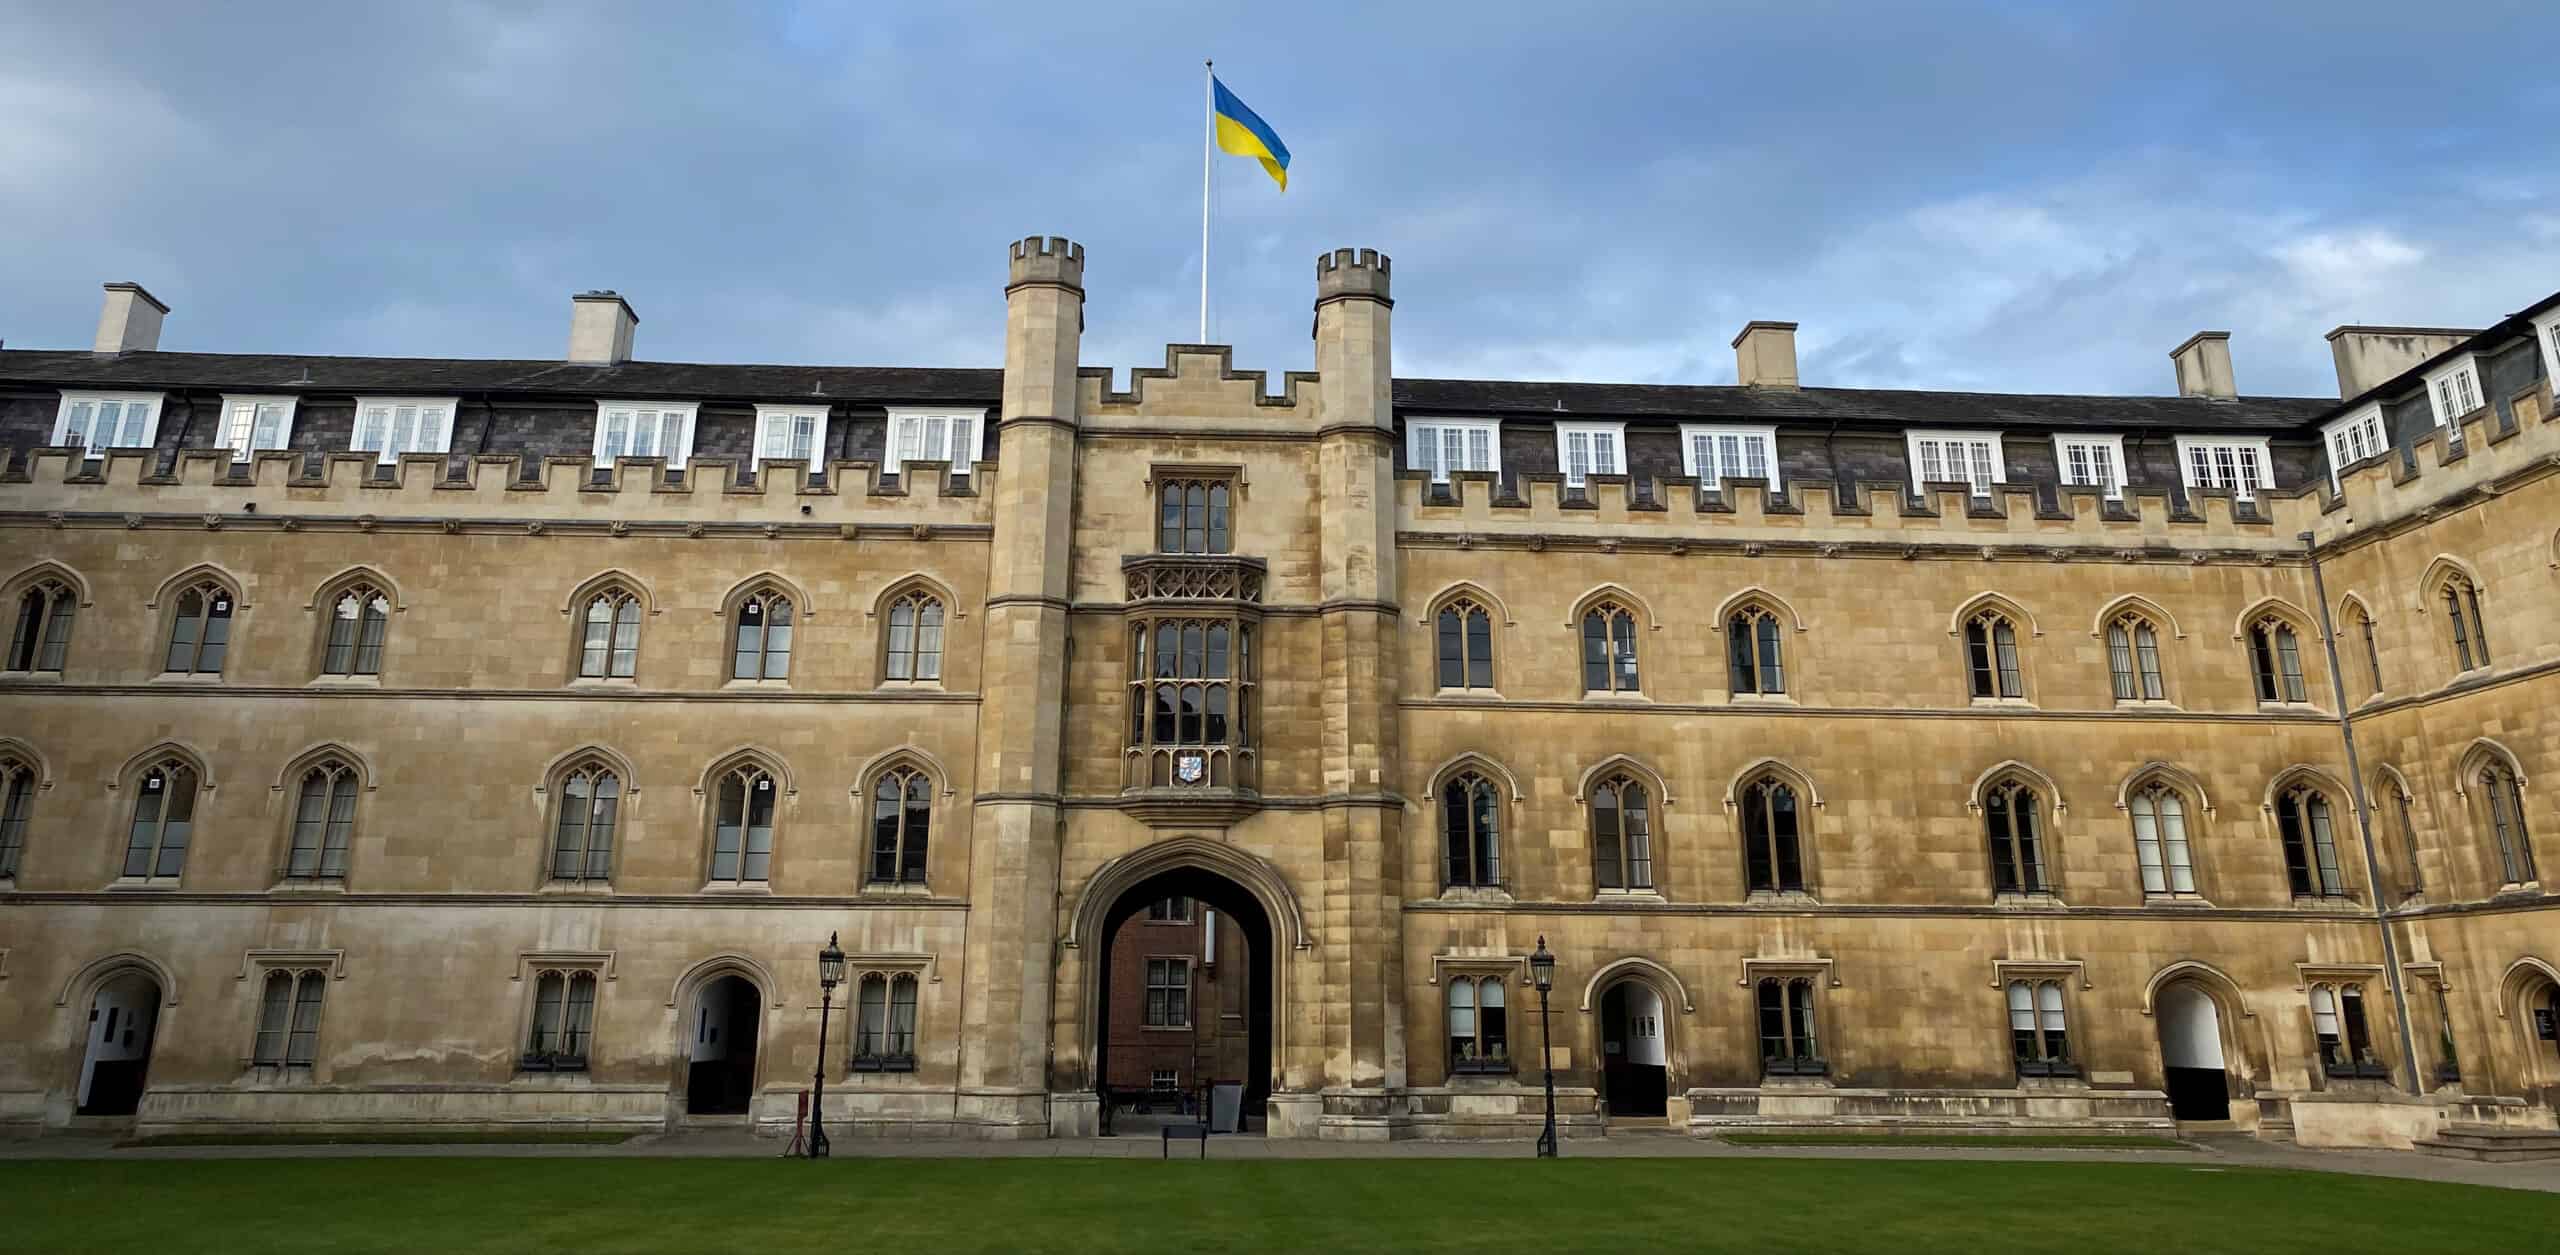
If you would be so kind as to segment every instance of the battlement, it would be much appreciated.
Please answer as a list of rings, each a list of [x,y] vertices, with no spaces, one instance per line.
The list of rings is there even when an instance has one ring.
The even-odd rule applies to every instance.
[[[1295,420],[1295,427],[1312,432],[1315,422],[1314,375],[1310,372],[1284,372],[1279,392],[1270,392],[1268,372],[1233,368],[1231,345],[1168,344],[1164,367],[1133,367],[1128,370],[1129,386],[1126,391],[1114,389],[1112,368],[1090,366],[1079,369],[1080,412],[1087,426],[1112,426],[1111,419],[1176,420],[1191,423],[1242,420],[1266,425],[1276,420]]]
[[[600,475],[587,458],[555,457],[531,465],[512,455],[410,454],[387,466],[365,453],[326,454],[315,471],[300,451],[270,451],[238,464],[226,450],[182,450],[168,475],[150,473],[162,455],[147,450],[112,450],[101,460],[85,460],[73,448],[32,450],[22,472],[0,480],[0,514],[179,514],[555,521],[962,526],[988,525],[994,464],[980,464],[954,482],[947,463],[913,460],[884,484],[877,462],[835,461],[820,482],[800,460],[766,460],[748,483],[730,458],[697,458],[679,475],[670,476],[660,458],[624,458]]]
[[[2484,405],[2404,451],[2394,448],[2340,470],[2334,495],[2323,485],[2311,500],[2313,508],[2300,527],[2324,546],[2390,527],[2412,516],[2431,516],[2475,496],[2494,495],[2524,477],[2560,471],[2560,414],[2547,379],[2507,400],[2514,422],[2506,423],[2495,405]]]
[[[1064,286],[1082,292],[1085,252],[1082,246],[1062,237],[1032,236],[1014,242],[1009,249],[1009,268],[1008,289],[1028,284],[1046,284]]]
[[[1691,544],[1819,543],[1898,546],[1912,549],[2029,547],[2060,552],[2080,548],[2105,559],[2172,551],[2187,555],[2222,551],[2271,558],[2300,554],[2297,530],[2283,525],[2288,513],[2306,507],[2301,499],[2265,496],[2244,502],[2222,489],[2199,490],[2181,501],[2164,491],[2134,491],[2111,501],[2096,487],[2062,487],[2049,507],[2035,485],[2007,484],[1988,497],[1975,497],[1964,484],[1933,484],[1916,497],[1900,481],[1836,482],[1799,477],[1775,494],[1760,480],[1727,480],[1719,488],[1685,476],[1639,482],[1627,476],[1592,475],[1577,493],[1556,473],[1519,474],[1512,492],[1491,472],[1460,472],[1446,485],[1434,485],[1423,471],[1405,471],[1397,483],[1400,530],[1459,534],[1478,541],[1504,536],[1585,538],[1605,548],[1620,542]]]
[[[1374,249],[1340,248],[1318,256],[1316,266],[1319,305],[1332,300],[1363,297],[1390,303],[1391,259]]]

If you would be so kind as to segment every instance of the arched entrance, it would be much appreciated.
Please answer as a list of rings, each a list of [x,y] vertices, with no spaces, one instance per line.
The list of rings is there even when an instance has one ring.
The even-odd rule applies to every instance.
[[[1103,950],[1095,970],[1093,1076],[1105,1131],[1128,1132],[1127,1116],[1206,1120],[1221,1131],[1262,1132],[1273,1078],[1274,929],[1262,902],[1241,884],[1206,869],[1185,866],[1154,873],[1121,892],[1097,923]]]
[[[2211,994],[2195,982],[2181,980],[2160,989],[2155,1006],[2166,1087],[2173,1116],[2180,1121],[2220,1121],[2231,1119],[2229,1100],[2230,1087],[2219,1004]]]
[[[83,1059],[78,1083],[76,1112],[84,1116],[128,1116],[134,1114],[147,1084],[148,1068],[163,996],[162,986],[148,972],[128,968],[101,982],[91,998]]]
[[[2524,1027],[2528,1047],[2535,1066],[2530,1074],[2530,1080],[2541,1085],[2560,1088],[2560,983],[2546,978],[2526,994]]]
[[[1664,1117],[1667,1113],[1668,1057],[1664,1035],[1664,1010],[1662,996],[1643,980],[1628,977],[1610,986],[1600,999],[1602,1094],[1610,1117]]]
[[[687,1022],[687,1114],[692,1115],[743,1115],[749,1112],[755,1089],[763,999],[754,983],[732,972],[705,982],[696,992]]]

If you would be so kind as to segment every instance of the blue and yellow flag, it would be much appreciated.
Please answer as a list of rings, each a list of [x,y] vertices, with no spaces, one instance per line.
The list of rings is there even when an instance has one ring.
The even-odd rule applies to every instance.
[[[1217,145],[1227,153],[1256,158],[1285,193],[1289,151],[1269,126],[1212,76]]]

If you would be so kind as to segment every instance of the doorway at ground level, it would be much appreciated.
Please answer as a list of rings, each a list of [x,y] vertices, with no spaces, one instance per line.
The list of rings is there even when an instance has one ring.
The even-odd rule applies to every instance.
[[[1665,1116],[1667,1107],[1667,1056],[1663,1034],[1662,998],[1647,984],[1632,980],[1613,985],[1603,994],[1601,1004],[1603,1093],[1610,1116]]]
[[[696,1115],[731,1115],[747,1113],[754,1090],[762,998],[753,984],[736,975],[724,975],[704,985],[696,997],[690,1024],[687,1112]]]
[[[162,993],[159,983],[141,971],[127,971],[110,978],[99,987],[91,1002],[85,1052],[79,1081],[77,1113],[83,1115],[134,1115],[145,1087]]]
[[[2161,991],[2157,1001],[2157,1016],[2167,1091],[2174,1118],[2189,1121],[2229,1120],[2229,1086],[2218,1007],[2212,996],[2191,983],[2176,983]]]

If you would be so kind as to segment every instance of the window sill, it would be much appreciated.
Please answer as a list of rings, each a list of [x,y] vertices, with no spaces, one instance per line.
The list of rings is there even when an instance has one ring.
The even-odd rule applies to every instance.
[[[1586,690],[1584,697],[1585,702],[1604,703],[1649,704],[1653,701],[1640,690],[1608,690],[1604,691]]]
[[[712,881],[705,884],[698,890],[699,894],[717,896],[771,896],[772,892],[769,882]]]
[[[2214,904],[2200,894],[2191,892],[2145,892],[2143,905],[2179,909],[2211,909]]]
[[[1609,888],[1597,888],[1592,899],[1595,904],[1608,903],[1639,903],[1662,904],[1667,901],[1656,888],[1631,889]]]
[[[2114,703],[2114,709],[2128,711],[2161,711],[2174,712],[2182,709],[2175,702],[2165,699],[2117,699]]]
[[[557,1076],[584,1079],[588,1071],[588,1059],[584,1057],[563,1058],[525,1057],[519,1059],[516,1070],[517,1078]]]
[[[790,686],[789,678],[744,679],[731,678],[723,683],[722,689],[728,691],[774,690],[787,690]]]
[[[14,671],[0,672],[0,680],[15,684],[59,684],[63,682],[63,674],[59,671]]]
[[[108,892],[157,892],[176,891],[180,886],[180,877],[119,877],[106,886]]]
[[[581,675],[570,678],[566,686],[575,689],[610,690],[637,690],[636,677],[594,677]]]
[[[2041,1063],[2021,1061],[2016,1065],[2021,1084],[2037,1083],[2040,1088],[2051,1088],[2056,1083],[2084,1083],[2078,1064],[2067,1061],[2045,1062]]]
[[[1194,1031],[1194,1026],[1188,1023],[1177,1025],[1148,1025],[1142,1026],[1142,1032],[1153,1033],[1188,1033]]]
[[[322,674],[314,677],[308,682],[311,687],[336,688],[381,688],[383,683],[380,674],[367,675]]]
[[[200,686],[219,685],[223,678],[222,673],[191,673],[163,672],[151,679],[149,683],[155,684]]]
[[[2031,701],[2023,697],[1977,697],[1969,698],[1969,705],[1974,708],[1989,709],[2005,709],[2034,710],[2039,708]]]
[[[1473,886],[1465,885],[1450,885],[1443,888],[1437,899],[1444,902],[1467,903],[1490,905],[1510,905],[1515,899],[1505,886],[1498,885]]]
[[[1817,1060],[1787,1061],[1764,1060],[1762,1084],[1766,1085],[1771,1083],[1808,1085],[1826,1088],[1830,1087],[1827,1061]]]
[[[915,1060],[911,1057],[892,1058],[856,1058],[850,1062],[848,1072],[855,1074],[882,1074],[886,1073],[911,1074],[917,1070]]]
[[[938,692],[945,691],[945,686],[941,678],[929,679],[904,680],[894,679],[884,680],[876,686],[876,691],[885,692]]]
[[[2339,1081],[2376,1081],[2388,1083],[2391,1078],[2390,1068],[2377,1062],[2339,1065],[2323,1064],[2323,1074],[2327,1079]]]
[[[1755,889],[1747,892],[1744,905],[1779,908],[1800,908],[1820,905],[1819,899],[1808,889]]]
[[[555,879],[546,881],[538,890],[539,894],[567,896],[611,896],[614,891],[609,880],[601,878],[571,880]]]
[[[1497,702],[1505,700],[1497,689],[1490,687],[1442,687],[1435,690],[1434,697],[1439,700]]]
[[[875,881],[864,883],[859,893],[872,896],[930,896],[930,887],[925,881]]]
[[[2295,910],[2314,912],[2356,912],[2360,905],[2354,897],[2342,895],[2332,896],[2327,895],[2315,896],[2294,895],[2290,902]]]
[[[1801,705],[1794,696],[1786,693],[1772,693],[1750,692],[1736,693],[1728,692],[1730,704],[1781,707],[1796,707]]]
[[[2062,909],[2066,905],[2057,894],[2049,891],[2036,892],[2022,891],[2000,891],[1994,893],[1993,904],[1995,908],[2032,909]]]
[[[288,877],[280,879],[270,886],[270,894],[296,896],[337,896],[347,893],[344,876]]]
[[[2290,701],[2266,701],[2262,700],[2257,703],[2257,708],[2261,713],[2274,714],[2320,714],[2324,712],[2317,704],[2307,701],[2296,702]]]
[[[1448,1070],[1452,1079],[1471,1078],[1507,1078],[1515,1075],[1515,1070],[1508,1059],[1500,1060],[1481,1060],[1453,1063]]]
[[[2540,881],[2536,880],[2503,883],[2495,892],[2493,896],[2501,897],[2514,896],[2538,896],[2543,892]]]

